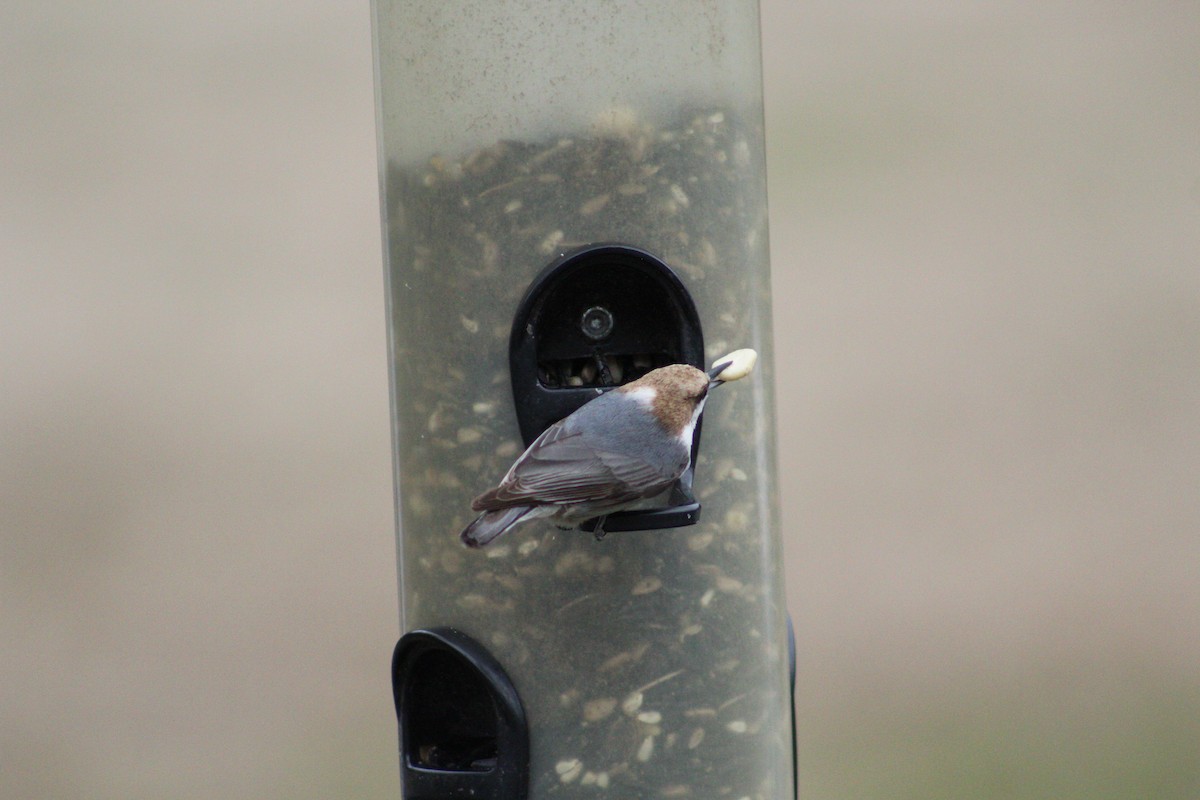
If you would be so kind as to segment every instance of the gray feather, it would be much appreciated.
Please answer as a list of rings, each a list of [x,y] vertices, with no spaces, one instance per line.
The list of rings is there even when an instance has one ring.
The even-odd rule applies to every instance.
[[[688,464],[689,450],[678,438],[666,433],[656,419],[631,398],[611,392],[589,403],[574,414],[548,428],[515,463],[497,487],[477,497],[471,506],[476,510],[489,511],[532,504],[566,506],[587,503],[595,510],[610,506],[615,507],[661,492],[680,476]]]
[[[534,510],[532,506],[516,506],[486,512],[482,514],[466,527],[460,535],[461,540],[469,547],[482,547],[527,519],[525,518]]]

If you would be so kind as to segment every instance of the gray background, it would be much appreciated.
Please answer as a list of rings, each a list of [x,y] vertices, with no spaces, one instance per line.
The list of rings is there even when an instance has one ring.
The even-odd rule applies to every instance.
[[[781,455],[790,603],[800,637],[800,765],[805,798],[1197,798],[1200,790],[1200,389],[1200,6],[1193,3],[774,3],[763,3]],[[272,798],[397,797],[395,734],[386,669],[397,621],[369,14],[365,3],[8,3],[0,7],[0,793],[5,798]]]

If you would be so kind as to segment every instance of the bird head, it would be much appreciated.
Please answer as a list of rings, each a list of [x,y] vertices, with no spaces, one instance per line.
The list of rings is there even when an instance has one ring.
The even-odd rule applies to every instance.
[[[697,420],[702,410],[711,386],[719,385],[720,381],[713,381],[705,372],[686,364],[675,364],[653,370],[641,378],[620,387],[618,391],[625,393],[642,402],[669,434],[679,437],[689,444]]]

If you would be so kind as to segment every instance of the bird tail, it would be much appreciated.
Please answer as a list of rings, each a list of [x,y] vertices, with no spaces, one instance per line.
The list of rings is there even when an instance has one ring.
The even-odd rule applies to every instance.
[[[536,508],[532,506],[513,506],[484,512],[463,530],[460,537],[465,545],[472,548],[482,547],[519,524],[533,518],[527,516]]]

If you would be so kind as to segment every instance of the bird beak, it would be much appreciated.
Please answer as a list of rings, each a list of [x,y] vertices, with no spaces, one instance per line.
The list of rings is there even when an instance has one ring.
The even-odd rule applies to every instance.
[[[716,379],[720,374],[734,362],[731,360],[727,360],[714,365],[706,372],[710,379],[709,387],[719,386],[726,381]]]

